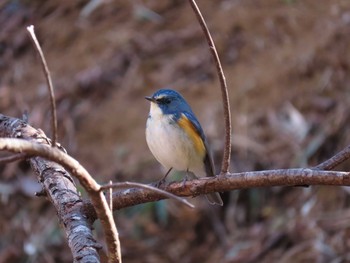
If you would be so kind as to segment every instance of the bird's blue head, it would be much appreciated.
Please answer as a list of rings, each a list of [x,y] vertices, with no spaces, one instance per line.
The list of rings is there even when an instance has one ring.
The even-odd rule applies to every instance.
[[[148,100],[151,101],[151,111],[155,111],[155,113],[158,109],[160,109],[162,114],[178,114],[184,112],[192,112],[191,108],[185,100],[177,91],[169,89],[161,89],[157,91],[150,97],[144,97]]]

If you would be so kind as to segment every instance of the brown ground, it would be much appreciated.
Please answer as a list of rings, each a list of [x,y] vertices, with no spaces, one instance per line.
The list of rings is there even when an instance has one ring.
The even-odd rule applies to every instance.
[[[144,127],[149,105],[143,98],[161,87],[170,87],[181,91],[191,104],[208,136],[219,168],[223,146],[223,121],[218,80],[205,40],[187,1],[170,0],[158,1],[106,1],[87,15],[85,11],[89,1],[47,1],[5,0],[0,3],[0,113],[20,117],[26,109],[32,125],[50,133],[48,98],[45,82],[40,65],[25,30],[26,25],[34,24],[52,73],[58,107],[60,142],[75,157],[102,183],[108,180],[150,182],[159,179],[163,172],[147,148],[144,136]],[[232,164],[232,171],[242,171],[311,166],[327,158],[350,143],[349,129],[350,72],[350,1],[249,0],[241,1],[197,0],[216,42],[229,86],[234,134]],[[214,212],[200,197],[192,200],[197,206],[197,210],[189,210],[172,201],[168,201],[134,207],[115,213],[121,237],[124,262],[349,262],[350,208],[349,189],[344,187],[311,187],[307,188],[277,188],[242,190],[223,194],[225,207]],[[37,188],[36,180],[26,163],[16,163],[1,168],[0,262],[71,262],[70,254],[52,208],[46,200],[32,197]],[[349,165],[344,164],[339,169],[348,170]],[[100,227],[96,224],[98,235],[102,238]]]

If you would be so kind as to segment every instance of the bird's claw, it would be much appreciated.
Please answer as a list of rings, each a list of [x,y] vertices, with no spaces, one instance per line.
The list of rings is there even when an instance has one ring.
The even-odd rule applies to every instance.
[[[162,179],[158,181],[155,185],[155,187],[159,188],[165,183],[166,179],[164,178],[162,178]]]
[[[182,188],[185,188],[185,185],[188,180],[188,176],[186,175],[183,180],[182,183]]]

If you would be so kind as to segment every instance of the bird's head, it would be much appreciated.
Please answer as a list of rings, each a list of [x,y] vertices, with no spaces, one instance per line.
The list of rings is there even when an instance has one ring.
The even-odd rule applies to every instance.
[[[151,114],[153,110],[154,114],[158,111],[163,114],[178,114],[184,111],[191,111],[190,107],[185,100],[177,91],[169,89],[163,89],[156,91],[151,97],[144,97],[151,102]]]

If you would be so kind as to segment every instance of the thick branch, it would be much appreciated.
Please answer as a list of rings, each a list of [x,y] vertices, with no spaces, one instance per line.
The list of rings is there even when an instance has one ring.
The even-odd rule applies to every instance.
[[[243,189],[260,187],[283,186],[310,185],[322,185],[345,186],[350,186],[350,173],[337,171],[325,171],[302,168],[300,169],[285,169],[260,171],[237,173],[228,173],[219,177],[204,178],[188,181],[184,184],[181,182],[173,182],[161,187],[161,189],[179,196],[191,197],[216,192],[222,192]],[[166,199],[164,195],[144,189],[134,189],[121,190],[113,193],[113,209],[115,210],[143,203],[156,201]],[[93,208],[87,200],[84,208],[93,216]]]
[[[69,246],[71,250],[74,262],[99,262],[98,250],[102,246],[93,238],[92,231],[92,224],[94,220],[83,215],[83,203],[70,175],[62,166],[39,157],[30,158],[30,163],[36,173],[39,180],[48,197],[53,204],[66,234]],[[18,119],[7,117],[0,114],[0,137],[22,138],[31,141],[49,145],[49,140],[42,132],[35,129]]]

